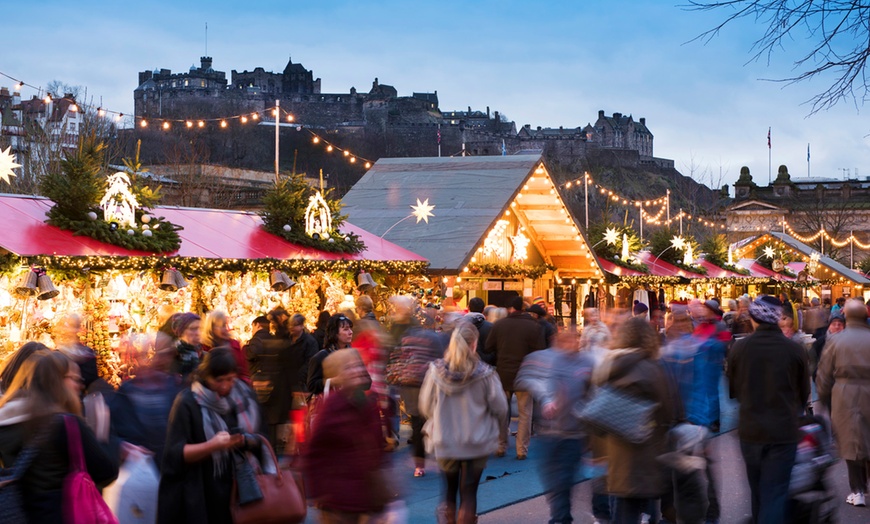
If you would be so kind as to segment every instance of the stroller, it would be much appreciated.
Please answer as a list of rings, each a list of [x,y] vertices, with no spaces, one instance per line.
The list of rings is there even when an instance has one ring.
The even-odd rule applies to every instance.
[[[826,472],[837,460],[831,444],[831,435],[825,420],[817,416],[808,415],[801,418],[801,439],[799,443],[790,483],[790,495],[792,507],[793,522],[802,524],[836,523],[836,504],[833,496],[827,488]]]

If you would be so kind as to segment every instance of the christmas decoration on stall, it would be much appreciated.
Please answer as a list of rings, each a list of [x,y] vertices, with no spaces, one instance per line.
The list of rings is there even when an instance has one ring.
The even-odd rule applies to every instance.
[[[701,266],[694,264],[695,257],[700,252],[698,242],[690,235],[676,235],[669,229],[662,229],[653,233],[649,241],[649,248],[650,252],[656,254],[656,260],[661,260],[680,268],[689,271],[699,274],[706,275],[707,271]]]
[[[159,191],[145,187],[138,176],[138,150],[136,159],[130,162],[124,161],[128,168],[126,172],[118,172],[104,179],[102,173],[105,145],[97,140],[94,135],[81,137],[76,151],[67,154],[61,165],[61,171],[47,174],[42,180],[40,189],[43,194],[55,203],[48,213],[47,223],[100,241],[126,248],[161,253],[175,251],[180,247],[179,227],[161,218],[150,214],[150,209],[159,201]],[[102,220],[97,212],[102,211]]]
[[[366,247],[357,235],[349,232],[343,233],[340,228],[346,219],[345,215],[340,215],[341,201],[328,198],[333,189],[323,189],[323,177],[321,172],[321,188],[317,190],[311,188],[301,173],[294,173],[276,181],[275,185],[267,191],[264,197],[264,209],[261,213],[264,229],[293,243],[330,252],[343,253],[359,253]]]
[[[771,241],[757,246],[754,252],[756,262],[762,266],[775,272],[787,276],[796,277],[797,275],[787,264],[793,261],[791,254],[788,249],[778,249]]]
[[[620,266],[648,274],[649,270],[645,265],[638,262],[633,258],[632,254],[642,250],[644,246],[636,232],[629,225],[621,225],[611,222],[603,222],[590,225],[589,232],[589,240],[592,244],[592,249],[599,258],[605,259]]]
[[[22,166],[17,163],[15,155],[11,153],[11,145],[4,150],[0,151],[0,179],[4,180],[6,183],[11,185],[10,176],[16,176],[16,174],[13,170]]]
[[[411,214],[417,218],[416,223],[418,223],[422,220],[428,224],[428,218],[435,215],[431,211],[436,207],[429,204],[429,198],[425,199],[422,203],[419,198],[416,198],[417,204],[416,206],[412,205],[410,206],[414,212]]]
[[[733,256],[727,238],[724,234],[715,234],[707,237],[700,245],[700,250],[704,253],[704,257],[707,262],[730,271],[744,275],[750,275],[750,272],[744,268],[738,266],[733,263]]]
[[[471,263],[463,270],[463,274],[496,276],[505,278],[522,277],[535,280],[541,277],[549,271],[555,270],[555,266],[547,264],[532,266],[517,263],[505,264],[491,264]]]

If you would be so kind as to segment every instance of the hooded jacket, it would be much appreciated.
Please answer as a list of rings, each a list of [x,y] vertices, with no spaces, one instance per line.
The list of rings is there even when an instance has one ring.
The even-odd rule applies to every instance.
[[[478,362],[473,372],[468,376],[450,371],[445,361],[441,358],[431,363],[423,381],[419,397],[420,414],[427,418],[424,429],[427,436],[427,452],[434,455],[436,459],[456,459],[461,460],[485,457],[497,450],[499,429],[506,421],[508,410],[507,401],[498,376],[490,365]]]

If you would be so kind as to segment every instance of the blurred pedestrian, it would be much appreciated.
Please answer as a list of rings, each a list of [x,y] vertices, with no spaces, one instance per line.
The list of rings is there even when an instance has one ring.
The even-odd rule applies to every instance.
[[[80,395],[84,386],[78,365],[63,353],[38,351],[26,360],[0,400],[0,461],[5,469],[13,467],[17,460],[29,460],[29,466],[24,473],[21,483],[24,509],[29,522],[61,522],[75,510],[64,503],[63,487],[71,469],[66,419],[71,417],[79,432],[86,471],[97,486],[103,488],[118,476],[117,447],[106,441],[100,441],[81,416],[82,410]]]
[[[329,353],[322,361],[323,377],[330,381],[330,390],[313,425],[310,443],[304,453],[303,469],[306,483],[306,494],[319,510],[319,521],[324,524],[369,523],[373,515],[381,511],[395,496],[384,474],[383,461],[382,436],[377,404],[364,393],[370,386],[370,379],[356,349],[338,349]]]
[[[789,522],[787,501],[790,477],[800,436],[799,418],[804,411],[810,392],[808,364],[805,349],[784,335],[778,325],[782,315],[783,306],[781,301],[771,296],[760,296],[750,305],[749,312],[755,330],[752,334],[735,342],[728,356],[727,365],[731,395],[740,402],[738,433],[750,488],[753,522],[777,524]]]
[[[587,447],[585,427],[576,415],[583,406],[590,387],[594,360],[590,352],[580,352],[580,338],[576,331],[567,330],[556,335],[553,346],[549,349],[532,353],[525,358],[515,380],[516,388],[531,392],[543,412],[535,425],[543,450],[539,471],[550,510],[550,523],[571,523],[571,491],[576,481],[577,470],[583,453]]]
[[[861,299],[848,299],[842,310],[846,318],[846,326],[843,331],[831,337],[826,344],[825,352],[819,365],[816,381],[820,400],[830,409],[832,425],[837,441],[839,454],[846,462],[851,493],[846,500],[849,504],[862,507],[866,505],[867,479],[870,462],[870,405],[867,401],[870,395],[870,327],[867,323],[867,308]]]
[[[523,360],[528,354],[544,348],[544,336],[538,322],[525,312],[522,298],[518,296],[513,298],[510,304],[508,316],[494,323],[486,342],[486,352],[494,352],[496,356],[496,369],[503,387],[508,406],[510,406],[512,397],[516,395],[519,421],[516,437],[516,451],[518,460],[526,460],[531,434],[533,404],[531,395],[527,392],[518,390],[514,384],[515,377]],[[504,457],[508,444],[510,417],[508,417],[499,434],[499,445],[495,455]]]
[[[68,314],[61,317],[56,324],[53,331],[53,338],[58,350],[74,361],[79,366],[85,386],[86,391],[99,377],[96,360],[96,355],[93,350],[81,342],[79,334],[82,330],[82,318],[76,314]]]
[[[332,316],[330,319],[326,329],[325,347],[314,355],[309,362],[307,377],[307,388],[309,393],[313,395],[323,394],[324,389],[325,380],[324,378],[322,364],[324,360],[329,354],[342,349],[349,348],[353,338],[353,322],[345,315],[340,313]]]
[[[488,320],[484,314],[485,304],[482,298],[474,297],[468,301],[468,307],[469,311],[464,318],[472,323],[478,330],[479,334],[477,347],[475,348],[481,360],[486,363],[492,365],[496,362],[494,353],[487,353],[485,350],[485,343],[493,324]]]
[[[318,350],[323,349],[326,335],[326,328],[331,317],[331,314],[327,311],[321,311],[318,316],[315,326],[315,330],[311,333],[317,343]]]
[[[9,387],[22,366],[33,354],[42,351],[49,351],[49,348],[43,344],[34,341],[30,341],[25,343],[17,350],[7,357],[2,366],[2,371],[0,371],[0,395],[2,395]]]
[[[653,414],[654,429],[649,439],[640,444],[632,444],[610,433],[605,436],[608,464],[607,489],[615,498],[613,522],[617,524],[636,524],[644,513],[651,514],[656,500],[666,492],[668,485],[666,471],[657,458],[666,451],[668,431],[673,424],[676,416],[666,375],[658,360],[659,348],[659,337],[644,316],[629,317],[614,333],[610,349],[605,360],[595,371],[594,381],[597,386],[606,385],[632,397],[653,402],[657,405]]]
[[[230,348],[237,361],[238,373],[238,378],[250,384],[250,377],[247,360],[244,353],[240,342],[232,336],[226,312],[215,310],[208,313],[201,325],[201,338],[202,350],[207,352],[216,347],[224,346]]]
[[[444,480],[443,501],[437,510],[439,523],[471,524],[477,522],[477,490],[488,456],[497,449],[497,436],[506,419],[508,410],[502,386],[497,375],[490,366],[480,361],[476,351],[478,331],[470,322],[460,321],[455,327],[443,359],[439,359],[429,364],[419,395],[419,411],[426,418],[425,432],[428,436],[427,449],[437,460]],[[457,496],[459,500],[457,513]]]
[[[228,524],[232,522],[230,506],[235,478],[233,451],[260,453],[262,442],[256,435],[261,427],[260,410],[252,391],[243,381],[238,380],[236,359],[229,348],[219,347],[205,354],[192,383],[175,398],[169,419],[158,498],[158,523],[205,524]]]
[[[186,385],[192,381],[192,374],[198,366],[202,352],[200,329],[200,317],[193,313],[180,313],[171,316],[172,329],[175,340],[174,344],[176,353],[173,363],[170,368],[171,372],[179,374]]]

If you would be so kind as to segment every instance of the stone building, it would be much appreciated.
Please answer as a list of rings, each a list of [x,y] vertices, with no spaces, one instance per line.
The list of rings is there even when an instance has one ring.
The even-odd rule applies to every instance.
[[[741,240],[751,233],[786,232],[824,252],[830,252],[839,246],[832,245],[831,238],[840,244],[853,233],[858,242],[870,243],[870,178],[842,180],[817,177],[791,178],[786,165],[780,165],[774,181],[762,187],[755,183],[748,167],[741,167],[739,180],[734,184],[735,196],[733,203],[723,211],[730,240]],[[827,232],[823,239],[818,234],[822,228]],[[867,254],[861,253],[860,260]]]

